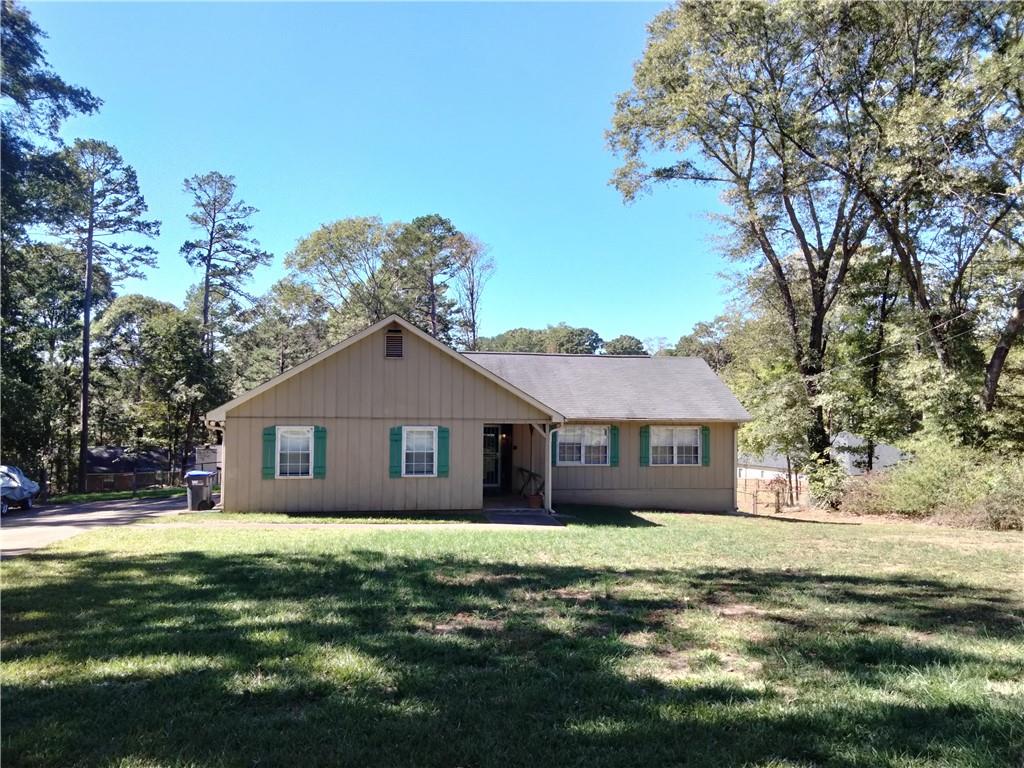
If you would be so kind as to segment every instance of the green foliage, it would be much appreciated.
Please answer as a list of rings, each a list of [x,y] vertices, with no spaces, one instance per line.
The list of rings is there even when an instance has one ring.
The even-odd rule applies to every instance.
[[[274,284],[269,292],[241,315],[243,327],[229,339],[228,355],[231,367],[232,393],[239,394],[266,381],[327,347],[329,343],[328,302],[311,286],[288,278]]]
[[[482,351],[507,352],[528,352],[541,353],[547,351],[547,331],[539,329],[515,328],[492,337],[482,337],[478,339],[478,349]]]
[[[155,251],[151,246],[139,244],[133,238],[123,239],[125,235],[156,237],[160,230],[160,222],[143,218],[148,208],[139,186],[135,170],[125,162],[118,150],[109,143],[91,139],[76,139],[73,145],[64,152],[64,157],[74,173],[73,183],[63,190],[67,212],[54,226],[55,232],[63,237],[68,246],[92,259],[93,263],[105,267],[115,284],[128,277],[142,278],[143,268],[155,266]]]
[[[459,269],[458,249],[460,244],[459,233],[451,221],[437,214],[431,214],[414,218],[408,225],[403,226],[394,243],[395,263],[403,297],[406,318],[443,342],[453,344],[457,323],[457,300],[447,292]]]
[[[300,240],[285,262],[296,276],[316,291],[332,308],[335,313],[347,310],[356,315],[363,324],[377,322],[392,313],[404,314],[394,253],[394,242],[401,228],[400,224],[386,224],[378,217],[354,217],[326,224]]]
[[[614,355],[646,355],[646,350],[642,341],[634,336],[628,335],[621,335],[603,343],[602,350],[603,354]]]
[[[729,332],[728,319],[722,315],[709,322],[701,321],[695,324],[691,333],[681,336],[674,348],[665,349],[662,354],[673,356],[698,357],[703,358],[713,370],[720,373],[733,361],[733,355],[728,348],[727,339]]]
[[[603,342],[600,336],[592,329],[584,327],[580,328],[570,327],[563,323],[548,329],[548,351],[566,354],[580,354],[591,355],[596,354]]]
[[[857,514],[893,514],[914,517],[935,517],[947,523],[1006,529],[1020,529],[1024,520],[1024,459],[1019,455],[1004,455],[964,446],[944,435],[929,432],[907,444],[912,457],[885,471],[851,479],[849,492],[841,502],[844,509]]]
[[[819,506],[834,509],[840,506],[847,483],[847,475],[841,466],[830,459],[828,455],[818,454],[812,454],[808,462],[802,470],[807,474],[809,491],[812,502]]]
[[[53,434],[63,423],[55,411],[55,391],[61,390],[62,371],[52,368],[61,329],[41,325],[36,310],[49,301],[36,294],[51,293],[50,287],[39,282],[48,264],[45,252],[32,246],[26,232],[32,227],[52,225],[62,214],[60,187],[74,178],[59,150],[58,131],[63,121],[73,114],[93,112],[101,103],[85,89],[64,82],[48,65],[41,43],[45,36],[22,5],[3,0],[0,34],[0,95],[3,101],[3,129],[0,133],[0,337],[0,432],[3,437],[3,461],[19,465],[29,474],[46,480],[46,472],[53,469],[47,457],[54,452]],[[64,284],[52,293],[64,294]]]
[[[995,412],[1018,411],[1015,398],[999,398],[1007,358],[1020,344],[1024,321],[1024,215],[1018,202],[1024,158],[1024,109],[1019,85],[1024,79],[1024,17],[1019,3],[900,3],[800,2],[682,2],[660,13],[651,24],[646,48],[634,71],[633,87],[619,98],[608,143],[624,159],[612,182],[628,201],[658,184],[682,181],[719,185],[728,204],[726,254],[764,263],[769,282],[747,296],[780,316],[790,359],[805,387],[809,446],[820,453],[827,445],[825,412],[873,441],[904,435],[931,419],[966,442],[1001,441],[1024,431],[1020,418]],[[714,348],[696,335],[681,340],[685,352],[716,360]],[[926,347],[914,355],[888,353],[888,337]],[[928,355],[937,360],[938,373],[904,362]],[[916,367],[920,378],[903,391],[899,378]],[[824,375],[832,363],[852,368],[840,376]]]
[[[563,322],[543,329],[516,328],[493,337],[481,337],[478,341],[478,349],[482,351],[555,353],[572,354],[596,354],[603,344],[602,338],[593,329],[572,327]]]
[[[193,210],[188,216],[189,221],[201,234],[199,239],[186,241],[181,248],[181,254],[189,265],[201,270],[201,315],[206,341],[207,356],[213,357],[214,337],[217,330],[212,323],[211,306],[212,301],[228,302],[238,299],[251,299],[243,286],[257,267],[271,263],[272,255],[259,247],[259,242],[251,236],[252,225],[250,219],[257,212],[256,208],[235,197],[236,189],[234,177],[212,171],[205,174],[198,174],[184,180],[184,190],[192,195]]]

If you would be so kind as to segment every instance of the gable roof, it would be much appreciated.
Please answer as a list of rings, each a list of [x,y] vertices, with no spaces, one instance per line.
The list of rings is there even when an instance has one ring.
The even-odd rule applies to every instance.
[[[463,355],[540,400],[550,404],[570,420],[614,420],[732,422],[749,421],[751,417],[728,388],[702,359],[693,357],[582,355],[470,352]]]
[[[421,339],[502,388],[548,415],[555,421],[564,421],[563,414],[466,356],[457,352],[399,316],[393,314],[302,362],[251,390],[209,411],[205,417],[207,421],[222,421],[231,410],[291,378],[342,350],[355,344],[383,329],[397,326]]]
[[[164,471],[170,468],[167,450],[163,448],[151,448],[141,449],[136,453],[123,446],[104,445],[88,448],[86,456],[87,474],[107,474],[130,473],[136,470],[136,462],[138,472],[145,472]]]

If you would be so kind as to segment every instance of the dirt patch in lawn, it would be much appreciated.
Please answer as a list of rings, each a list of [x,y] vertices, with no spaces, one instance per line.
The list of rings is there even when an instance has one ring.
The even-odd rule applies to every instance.
[[[725,604],[716,604],[708,606],[709,610],[713,613],[719,616],[729,618],[737,618],[762,617],[766,613],[763,609],[748,603],[729,603]]]
[[[470,572],[453,574],[445,573],[438,573],[434,575],[435,581],[443,585],[464,587],[469,586],[485,586],[512,587],[524,580],[521,574],[500,574],[483,571],[472,571]]]
[[[432,623],[423,627],[425,631],[435,635],[449,635],[462,633],[473,634],[496,632],[503,630],[506,622],[502,619],[483,617],[467,612],[459,612],[440,622]]]

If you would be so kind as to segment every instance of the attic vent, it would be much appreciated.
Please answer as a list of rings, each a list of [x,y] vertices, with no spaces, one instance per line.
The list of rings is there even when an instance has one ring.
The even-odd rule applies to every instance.
[[[396,329],[387,331],[385,335],[385,358],[403,358],[403,339],[401,330]]]

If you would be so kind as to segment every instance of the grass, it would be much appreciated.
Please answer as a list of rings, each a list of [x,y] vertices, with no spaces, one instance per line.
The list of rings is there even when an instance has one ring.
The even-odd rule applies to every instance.
[[[73,493],[54,496],[50,497],[47,503],[54,504],[62,504],[119,500],[135,498],[151,499],[156,498],[168,498],[186,494],[186,489],[182,487],[160,488],[139,490],[133,495],[132,491],[120,491]]]
[[[1024,749],[1024,653],[1020,534],[949,530],[908,523],[852,525],[714,516],[579,510],[567,529],[513,531],[438,525],[427,529],[266,528],[127,526],[96,530],[3,566],[3,764],[7,765],[204,766],[280,765],[427,766],[759,766],[763,768],[890,766],[1019,766]]]

